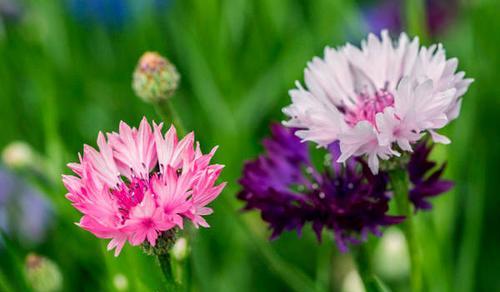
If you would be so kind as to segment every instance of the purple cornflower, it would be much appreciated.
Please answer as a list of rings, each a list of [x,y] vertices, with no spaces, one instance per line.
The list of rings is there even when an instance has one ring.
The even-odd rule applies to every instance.
[[[387,191],[388,178],[386,174],[373,175],[365,162],[361,159],[349,159],[344,166],[335,162],[340,154],[338,143],[332,143],[326,154],[324,169],[318,170],[313,164],[308,149],[307,143],[303,143],[294,135],[294,131],[277,124],[272,126],[272,137],[263,141],[267,153],[246,164],[240,182],[244,189],[238,194],[238,198],[246,202],[245,210],[259,209],[262,219],[268,223],[272,232],[271,239],[275,238],[286,230],[296,230],[299,234],[306,223],[310,223],[320,241],[323,228],[333,230],[337,245],[341,251],[348,251],[348,244],[357,244],[363,241],[370,232],[376,235],[381,235],[380,227],[396,224],[402,221],[405,217],[388,215],[390,195]]]
[[[415,205],[415,210],[427,210],[432,208],[432,206],[427,199],[437,196],[450,190],[454,185],[452,181],[440,179],[446,165],[444,162],[439,168],[436,162],[429,160],[429,155],[432,150],[432,145],[422,142],[415,146],[414,150],[407,167],[412,187],[409,194],[411,202]]]

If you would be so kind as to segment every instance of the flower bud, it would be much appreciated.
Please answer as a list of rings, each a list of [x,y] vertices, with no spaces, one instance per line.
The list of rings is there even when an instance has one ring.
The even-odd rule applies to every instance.
[[[132,86],[136,94],[142,99],[147,102],[156,103],[167,99],[173,95],[177,89],[180,77],[174,65],[169,62],[166,58],[155,52],[147,52],[142,55],[133,74],[133,82]]]
[[[172,248],[171,253],[175,260],[179,261],[180,262],[184,260],[187,257],[188,253],[188,244],[187,240],[183,237],[182,237],[177,240]]]
[[[25,272],[26,278],[28,282],[32,287],[33,291],[40,292],[44,292],[61,291],[62,287],[63,278],[58,266],[48,258],[37,255],[31,252],[26,258],[25,268]]]
[[[33,152],[31,147],[27,143],[20,141],[15,141],[7,145],[2,152],[2,159],[5,165],[8,167],[16,169],[17,168],[23,168],[28,166],[33,163],[35,156]]]
[[[174,245],[177,238],[178,228],[172,228],[172,229],[162,232],[157,239],[154,247],[148,241],[144,241],[141,246],[144,252],[149,255],[155,255],[155,256],[168,254]]]

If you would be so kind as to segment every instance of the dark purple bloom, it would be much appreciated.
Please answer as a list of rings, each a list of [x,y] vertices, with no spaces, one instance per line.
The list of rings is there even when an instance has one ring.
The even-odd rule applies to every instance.
[[[238,194],[238,198],[246,202],[245,210],[260,209],[262,219],[268,223],[272,232],[271,238],[275,238],[286,230],[297,230],[298,234],[306,223],[310,223],[320,241],[323,228],[333,230],[338,247],[342,251],[347,251],[348,244],[357,244],[364,240],[369,233],[380,235],[380,227],[400,223],[404,217],[387,215],[389,199],[387,189],[388,179],[386,174],[372,175],[366,163],[360,159],[350,159],[344,167],[335,162],[340,154],[337,142],[331,145],[326,153],[324,169],[320,170],[314,167],[307,145],[294,135],[294,131],[277,124],[272,126],[272,137],[263,141],[267,153],[248,163],[244,167],[243,176],[240,180],[243,190]]]
[[[437,196],[450,190],[453,186],[453,182],[448,180],[441,179],[441,177],[446,165],[445,163],[438,167],[436,162],[429,160],[429,155],[433,147],[424,142],[420,142],[415,148],[407,167],[412,187],[410,190],[410,200],[414,205],[416,210],[422,209],[427,210],[432,208],[432,206],[427,199]]]

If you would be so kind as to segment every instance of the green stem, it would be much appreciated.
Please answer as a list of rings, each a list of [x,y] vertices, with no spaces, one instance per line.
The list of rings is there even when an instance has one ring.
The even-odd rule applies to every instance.
[[[171,263],[171,259],[169,254],[163,254],[157,256],[158,261],[162,272],[165,278],[166,282],[166,291],[177,291],[181,290],[180,283],[176,282],[175,279]]]
[[[475,277],[478,264],[478,258],[480,251],[483,228],[482,220],[484,215],[485,183],[484,169],[487,169],[483,157],[478,157],[475,162],[474,166],[468,169],[469,175],[466,181],[461,183],[468,183],[469,192],[464,197],[467,208],[464,210],[465,220],[463,228],[463,234],[458,255],[456,272],[455,291],[459,292],[466,291],[474,291],[476,277]]]
[[[10,286],[9,281],[5,275],[4,274],[2,270],[0,268],[0,291],[10,292],[15,290]]]
[[[163,274],[164,274],[167,284],[167,291],[186,291],[189,279],[185,278],[188,276],[188,269],[187,265],[176,261],[175,259],[171,259],[169,254],[157,255],[157,257]],[[184,136],[186,132],[180,117],[174,108],[170,100],[164,100],[156,103],[154,107],[158,114],[162,119],[164,123],[171,123],[175,126],[179,136]]]
[[[191,272],[190,261],[191,260],[189,254],[184,260],[178,261],[174,259],[172,262],[173,272],[174,276],[174,280],[177,282],[180,287],[177,289],[180,291],[189,291],[190,283]]]
[[[428,38],[428,34],[426,22],[427,17],[426,16],[426,9],[424,0],[406,0],[404,7],[404,14],[406,17],[406,24],[407,30],[410,34],[414,35],[418,35],[422,42],[425,43]]]
[[[366,247],[367,246],[363,244],[358,247],[356,251],[353,252],[353,257],[355,261],[358,272],[365,287],[366,292],[385,292],[389,291],[381,282],[372,271],[372,266],[370,257]]]
[[[155,104],[155,108],[158,114],[166,124],[170,123],[174,124],[179,135],[180,136],[184,136],[186,132],[181,119],[177,112],[174,108],[171,101],[169,100],[164,100],[166,101],[161,101]]]
[[[316,258],[316,286],[318,290],[328,291],[332,290],[331,280],[333,259],[333,249],[330,247],[332,246],[330,242],[324,242],[318,246]]]
[[[422,275],[420,255],[414,226],[413,213],[409,199],[409,182],[406,170],[398,169],[389,172],[391,182],[398,211],[402,215],[406,216],[406,220],[401,224],[407,243],[410,257],[411,269],[410,281],[411,291],[418,292],[422,290]]]

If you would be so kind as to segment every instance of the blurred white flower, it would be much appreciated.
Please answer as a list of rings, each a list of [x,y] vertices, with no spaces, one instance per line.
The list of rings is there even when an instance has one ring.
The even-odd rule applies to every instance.
[[[384,278],[392,280],[398,280],[408,276],[409,270],[409,256],[405,238],[402,232],[396,228],[390,228],[385,231],[383,236],[377,246],[374,253],[374,267],[377,274]]]
[[[178,261],[183,261],[186,257],[188,253],[188,244],[187,240],[183,237],[182,237],[178,239],[177,240],[172,248],[171,253],[174,258]]]
[[[351,270],[344,278],[341,289],[342,292],[365,292],[364,286],[360,277],[357,271],[355,270]]]
[[[124,291],[128,289],[128,280],[126,276],[122,274],[116,274],[113,278],[113,284],[116,290],[120,291]]]
[[[33,163],[35,156],[32,149],[30,145],[22,141],[16,141],[12,142],[5,147],[2,152],[2,159],[5,165],[10,168],[21,168],[26,167]]]

